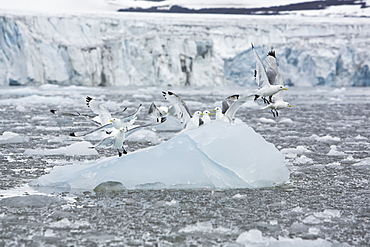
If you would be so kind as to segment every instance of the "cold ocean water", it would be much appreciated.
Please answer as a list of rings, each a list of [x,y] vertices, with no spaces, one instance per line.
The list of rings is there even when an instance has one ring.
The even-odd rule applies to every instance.
[[[37,154],[25,154],[25,150],[44,150],[64,147],[83,140],[69,137],[70,132],[88,129],[95,126],[81,117],[57,116],[50,113],[50,109],[71,112],[90,113],[84,101],[87,95],[97,99],[113,111],[128,107],[127,112],[131,112],[142,102],[146,108],[139,117],[142,123],[147,121],[145,114],[151,102],[155,101],[157,105],[168,105],[160,93],[167,88],[107,88],[63,87],[45,85],[38,88],[28,87],[1,88],[0,93],[0,163],[0,246],[217,246],[278,246],[292,245],[321,246],[367,246],[370,242],[370,155],[370,88],[290,88],[284,95],[284,99],[292,104],[292,108],[279,111],[279,116],[274,118],[269,110],[261,110],[262,101],[250,101],[237,112],[236,116],[248,124],[285,154],[287,166],[291,172],[290,179],[284,186],[259,189],[237,189],[130,190],[119,193],[107,193],[97,194],[91,191],[56,191],[30,188],[28,182],[47,173],[54,167],[118,154],[112,149],[98,150],[99,155]],[[174,92],[181,96],[192,110],[212,109],[220,104],[221,100],[230,94],[247,92],[245,88],[224,89],[212,88],[191,89],[185,88],[172,88]],[[175,131],[163,131],[145,141],[134,141],[127,143],[129,152],[166,140],[173,135]],[[90,143],[99,141],[91,136]],[[263,238],[251,233],[262,233]]]

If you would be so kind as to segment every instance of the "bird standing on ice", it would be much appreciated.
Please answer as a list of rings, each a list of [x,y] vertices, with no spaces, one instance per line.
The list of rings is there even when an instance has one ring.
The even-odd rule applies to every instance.
[[[203,125],[206,125],[212,122],[211,121],[210,115],[212,115],[212,113],[210,111],[206,110],[204,110],[202,115]]]

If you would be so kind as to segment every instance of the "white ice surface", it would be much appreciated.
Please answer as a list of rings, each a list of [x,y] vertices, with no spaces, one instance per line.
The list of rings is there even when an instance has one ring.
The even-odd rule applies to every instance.
[[[15,143],[21,143],[29,140],[28,139],[27,137],[24,137],[16,133],[11,132],[7,131],[6,131],[1,135],[0,136],[0,144]]]
[[[65,147],[58,148],[54,149],[28,149],[23,152],[27,155],[55,155],[62,154],[71,156],[74,155],[98,155],[98,152],[94,149],[90,149],[89,147],[93,146],[90,142],[84,141],[80,142],[78,142]]]
[[[147,148],[119,157],[102,158],[96,161],[78,164],[55,167],[50,174],[45,175],[31,182],[31,185],[83,189],[92,189],[100,183],[108,181],[117,181],[122,183],[126,188],[131,189],[142,187],[150,188],[150,184],[168,188],[247,188],[268,187],[285,183],[289,178],[289,172],[284,163],[284,156],[277,150],[273,144],[267,142],[251,128],[245,124],[233,125],[222,122],[215,122],[205,126],[180,134],[169,140],[156,146]]]
[[[292,238],[280,237],[276,239],[272,237],[263,237],[262,232],[256,229],[252,229],[239,235],[236,242],[245,246],[252,247],[268,246],[271,247],[288,247],[292,246],[309,247],[331,247],[336,245],[326,240],[322,239],[311,240],[307,240],[299,238]],[[344,244],[340,246],[349,246]]]

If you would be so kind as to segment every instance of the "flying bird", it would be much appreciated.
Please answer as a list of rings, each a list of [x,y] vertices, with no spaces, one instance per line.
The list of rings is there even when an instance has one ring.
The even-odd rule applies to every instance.
[[[137,131],[143,129],[141,128],[152,126],[160,123],[149,123],[147,124],[146,124],[129,129],[128,127],[120,128],[118,132],[113,136],[110,136],[101,140],[101,141],[94,146],[89,148],[94,148],[101,147],[105,148],[114,147],[118,152],[118,156],[121,157],[123,153],[124,154],[128,154],[124,147],[125,142],[127,138],[128,137]]]
[[[271,96],[282,90],[287,90],[287,88],[282,85],[271,85],[269,81],[269,78],[267,73],[265,67],[257,53],[254,48],[253,44],[250,45],[252,45],[252,49],[255,57],[256,63],[255,77],[258,88],[252,95],[256,96],[255,97],[254,100],[258,99],[260,97],[264,100],[265,104],[271,102],[265,98],[269,96],[271,101]],[[273,75],[269,75],[271,78],[272,76]]]
[[[78,137],[87,135],[102,129],[110,128],[114,128],[118,130],[121,128],[132,126],[135,121],[136,121],[137,117],[138,114],[143,107],[141,103],[134,113],[121,119],[117,118],[112,118],[108,120],[107,119],[112,116],[111,115],[107,109],[101,104],[89,97],[88,106],[92,108],[93,112],[95,112],[99,116],[101,124],[103,124],[99,127],[91,130],[80,132],[74,132],[70,133],[70,136]],[[106,133],[109,134],[113,131],[110,131]]]
[[[169,114],[170,114],[178,118],[183,125],[184,123],[184,130],[188,130],[196,128],[203,124],[203,119],[202,121],[201,117],[203,113],[199,111],[197,111],[192,115],[188,107],[184,101],[177,95],[174,93],[170,91],[164,92],[166,91],[162,91],[163,97],[171,103],[171,105],[168,110]]]
[[[235,118],[235,114],[240,107],[251,97],[255,95],[253,95],[243,96],[243,97],[238,94],[237,94],[226,97],[222,102],[221,107],[216,107],[213,111],[217,112],[216,113],[216,120],[219,121],[227,121],[231,123],[233,123]]]
[[[270,51],[267,56],[264,60],[264,64],[269,82],[272,85],[278,85],[285,86],[285,84],[282,76],[279,70],[276,60],[276,56],[275,51]],[[278,116],[278,110],[284,109],[288,107],[292,107],[292,105],[287,102],[283,101],[283,95],[282,97],[283,91],[280,91],[270,97],[268,105],[260,109],[263,109],[270,108],[272,113],[274,117]]]

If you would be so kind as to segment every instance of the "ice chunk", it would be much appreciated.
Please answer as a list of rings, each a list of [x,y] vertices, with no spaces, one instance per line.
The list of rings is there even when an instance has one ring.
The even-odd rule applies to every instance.
[[[366,166],[370,165],[370,158],[366,158],[357,163],[353,164],[353,166]]]
[[[5,131],[0,137],[0,144],[13,143],[21,143],[27,141],[28,141],[28,139],[27,137],[23,137],[16,133]]]
[[[146,184],[160,184],[168,188],[241,188],[264,187],[278,185],[286,182],[289,177],[289,171],[284,164],[284,156],[277,150],[273,144],[267,142],[251,128],[245,124],[233,125],[223,122],[215,122],[205,126],[180,134],[158,146],[150,147],[119,157],[104,158],[82,164],[77,164],[54,168],[51,173],[43,176],[31,183],[31,185],[46,186],[58,186],[62,185],[66,188],[87,189],[91,190],[100,183],[108,181],[114,181],[121,182],[127,189],[133,189]]]
[[[313,162],[313,160],[312,159],[305,156],[306,155],[301,155],[301,156],[295,159],[294,163],[299,165],[300,164],[312,164]]]
[[[237,243],[252,247],[255,246],[280,246],[278,247],[285,246],[290,246],[313,247],[324,247],[328,246],[329,247],[334,245],[330,242],[323,239],[310,240],[306,240],[299,238],[291,238],[279,237],[279,240],[272,237],[263,237],[262,232],[256,229],[252,229],[239,235],[236,241]]]
[[[310,139],[321,142],[328,143],[339,142],[342,140],[338,137],[333,137],[329,135],[324,136],[320,137],[318,135],[314,134],[310,137]]]
[[[330,148],[330,150],[327,155],[336,156],[346,155],[344,154],[346,153],[337,150],[337,146],[335,145],[331,145]]]
[[[77,220],[73,222],[66,218],[63,219],[59,221],[50,223],[49,226],[49,227],[53,228],[66,229],[77,229],[90,226],[90,224],[86,221],[77,221]]]
[[[303,221],[303,223],[308,224],[320,224],[322,221],[313,215],[310,215],[306,217]]]
[[[230,233],[231,231],[231,229],[226,228],[219,226],[221,227],[214,228],[211,222],[199,222],[193,225],[190,225],[180,229],[179,232],[182,233],[192,233],[196,232],[207,233],[214,233],[223,234]]]
[[[70,146],[58,148],[56,149],[48,149],[44,150],[40,149],[26,149],[24,153],[28,155],[56,155],[60,154],[69,155],[98,155],[97,151],[94,149],[90,149],[89,147],[93,146],[90,142],[84,141],[72,144]]]
[[[281,151],[286,157],[293,158],[297,157],[298,154],[309,153],[313,152],[312,151],[308,149],[304,146],[300,146],[300,145],[295,148],[290,148],[282,149]]]
[[[108,181],[100,184],[94,188],[94,192],[115,192],[124,191],[126,189],[122,184],[122,183],[114,181]]]
[[[258,119],[261,123],[271,124],[276,123],[275,120],[262,117]]]

